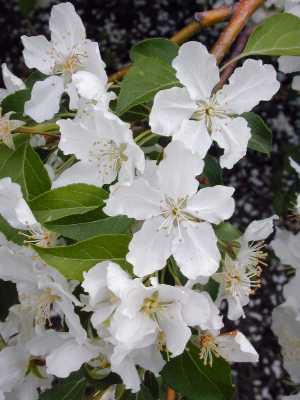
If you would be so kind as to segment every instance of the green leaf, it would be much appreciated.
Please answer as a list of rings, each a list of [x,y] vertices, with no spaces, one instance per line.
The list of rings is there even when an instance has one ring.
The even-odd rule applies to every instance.
[[[250,37],[244,50],[244,51],[239,58],[255,54],[259,55],[282,56],[280,55],[299,56],[300,54],[300,19],[292,14],[282,13],[266,19],[260,26],[258,26]]]
[[[77,241],[81,241],[97,235],[111,233],[128,233],[129,229],[133,222],[133,220],[128,218],[125,216],[109,217],[105,216],[99,209],[97,209],[86,214],[66,217],[51,223],[44,224],[47,229],[58,233],[66,237]]]
[[[48,76],[44,74],[39,71],[34,69],[27,78],[25,82],[26,83],[26,87],[31,90],[33,86],[37,81],[41,81],[46,79],[47,77]]]
[[[233,399],[234,389],[232,385],[230,366],[221,358],[214,358],[213,367],[205,366],[198,356],[199,351],[193,346],[189,344],[189,349],[179,356],[167,363],[161,374],[165,382],[173,388],[176,392],[180,393],[189,400],[229,400]]]
[[[130,268],[125,259],[128,252],[128,246],[131,239],[131,235],[121,234],[105,234],[75,244],[70,246],[63,246],[52,248],[44,248],[33,246],[35,250],[44,261],[58,270],[67,278],[70,279],[82,280],[82,273],[88,270],[96,264],[100,262],[109,260],[115,262],[126,269]]]
[[[180,84],[175,75],[175,71],[169,64],[162,60],[155,58],[145,57],[141,55],[138,60],[130,69],[121,84],[121,88],[117,103],[116,112],[118,115],[122,115],[134,106],[152,101],[154,96],[158,91],[169,88]]]
[[[2,102],[1,106],[3,110],[3,113],[12,112],[23,114],[24,112],[24,106],[25,102],[29,100],[31,96],[31,92],[29,89],[25,89],[16,92],[4,98]]]
[[[203,172],[204,178],[205,176],[208,180],[208,185],[210,186],[219,185],[223,185],[222,169],[220,166],[218,161],[213,157],[209,155],[205,157],[205,166]]]
[[[253,112],[249,112],[241,115],[247,120],[249,126],[251,130],[251,137],[248,144],[248,148],[252,149],[265,154],[270,155],[272,148],[272,132],[270,128],[269,128],[261,117]]]
[[[95,186],[84,184],[73,184],[63,187],[62,187],[48,191],[33,199],[30,203],[31,208],[38,221],[42,223],[53,221],[70,215],[83,214],[103,206],[104,202],[108,195],[104,189]]]
[[[28,135],[14,135],[15,150],[11,150],[5,144],[0,144],[0,178],[9,177],[15,182],[21,185],[25,200],[29,200],[50,189],[51,183],[48,174],[40,158],[31,146],[29,141],[30,139]]]
[[[177,56],[179,46],[167,39],[163,38],[153,38],[144,40],[133,46],[130,52],[130,57],[133,62],[137,62],[141,56],[153,58],[157,58],[171,65],[172,60]]]
[[[87,381],[83,373],[79,372],[75,372],[65,379],[56,384],[50,389],[40,395],[39,399],[42,400],[83,400],[85,392],[87,385]]]
[[[230,242],[238,239],[241,235],[240,231],[230,223],[228,222],[223,222],[218,225],[214,227],[215,231],[216,234],[219,240],[227,242]]]
[[[12,241],[20,245],[23,244],[23,239],[25,238],[21,236],[17,230],[11,227],[1,215],[0,216],[0,233],[4,234],[7,240]]]

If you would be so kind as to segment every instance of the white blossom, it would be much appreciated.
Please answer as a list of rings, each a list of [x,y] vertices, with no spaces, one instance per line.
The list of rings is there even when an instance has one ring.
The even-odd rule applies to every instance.
[[[26,237],[27,242],[34,243],[42,247],[49,247],[54,245],[57,237],[56,234],[50,232],[41,226],[37,221],[28,205],[24,199],[20,185],[12,181],[10,177],[0,179],[0,215],[14,228],[24,230],[29,232],[23,235]]]
[[[177,142],[173,142],[165,149],[165,159],[157,166],[152,175],[147,174],[134,180],[131,186],[123,186],[112,192],[104,208],[105,214],[113,216],[122,214],[138,220],[145,220],[142,228],[135,233],[129,247],[127,259],[134,267],[134,273],[138,276],[144,276],[163,268],[169,256],[173,255],[182,273],[190,279],[194,279],[201,275],[210,276],[219,268],[220,255],[217,245],[217,239],[211,224],[217,224],[231,216],[234,210],[234,201],[232,197],[234,189],[230,187],[218,186],[203,188],[197,192],[198,184],[195,176],[201,173],[203,168],[203,162],[197,155],[193,155],[190,151]]]
[[[70,119],[57,121],[60,127],[61,137],[59,148],[66,154],[74,154],[79,161],[75,164],[63,172],[53,183],[53,187],[58,187],[67,185],[73,183],[85,183],[100,186],[114,182],[118,178],[118,182],[129,183],[133,180],[136,171],[143,172],[145,161],[143,152],[134,142],[129,125],[123,122],[119,119],[111,114],[105,114],[99,109],[94,111],[83,119],[74,121]]]
[[[51,13],[49,24],[51,35],[51,41],[41,35],[29,37],[24,35],[21,37],[24,47],[23,53],[26,65],[30,68],[35,68],[44,74],[48,76],[45,80],[39,81],[34,84],[32,91],[31,99],[25,103],[25,113],[38,122],[50,119],[59,111],[60,101],[61,96],[64,92],[69,93],[71,108],[75,107],[78,101],[77,97],[77,93],[72,82],[72,78],[73,74],[79,71],[87,71],[105,79],[106,74],[104,69],[105,65],[102,60],[100,54],[98,44],[87,39],[85,29],[81,20],[75,11],[74,7],[71,3],[67,2],[53,6]]]
[[[187,148],[196,153],[201,157],[205,156],[214,139],[225,152],[220,159],[221,167],[230,168],[246,154],[248,142],[251,136],[251,132],[246,120],[238,116],[250,110],[262,100],[270,100],[278,90],[280,85],[276,78],[276,71],[272,65],[263,65],[260,60],[246,60],[242,67],[237,68],[229,80],[229,84],[224,85],[222,89],[215,91],[214,89],[220,79],[215,57],[208,53],[207,49],[200,42],[188,42],[181,46],[177,57],[173,60],[172,65],[176,72],[177,78],[184,87],[176,87],[160,91],[156,94],[150,116],[150,125],[153,132],[163,135],[172,136],[174,140],[181,141]]]
[[[10,119],[11,115],[15,113],[9,112],[3,115],[2,114],[2,110],[0,106],[0,143],[2,142],[3,143],[8,147],[13,150],[15,149],[12,132],[25,124],[23,121],[12,119]]]
[[[0,102],[6,97],[11,94],[15,93],[17,91],[25,89],[26,87],[23,81],[12,73],[8,68],[5,62],[1,65],[2,73],[2,77],[4,84],[5,88],[1,89],[0,90]]]

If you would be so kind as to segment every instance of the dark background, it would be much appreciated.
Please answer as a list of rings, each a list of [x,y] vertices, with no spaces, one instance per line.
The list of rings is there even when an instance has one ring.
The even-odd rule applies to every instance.
[[[193,19],[194,12],[211,8],[215,1],[202,0],[80,0],[72,2],[81,16],[86,26],[88,37],[99,42],[103,59],[106,63],[109,73],[128,63],[128,51],[133,44],[148,37],[169,37]],[[264,218],[273,214],[274,189],[286,194],[293,183],[295,177],[284,177],[282,186],[278,186],[278,173],[281,169],[286,149],[294,147],[299,144],[298,131],[300,120],[298,112],[299,103],[297,94],[289,90],[290,79],[278,74],[283,83],[281,90],[271,102],[260,105],[256,111],[266,120],[273,130],[274,140],[272,156],[270,158],[252,151],[230,171],[226,173],[226,184],[233,185],[236,189],[235,197],[237,201],[237,207],[233,221],[240,227],[244,228],[251,220]],[[246,311],[247,317],[237,324],[240,330],[247,335],[260,354],[260,361],[258,365],[237,365],[233,367],[238,400],[280,399],[282,394],[289,394],[291,390],[287,382],[288,378],[282,367],[282,360],[278,343],[270,328],[272,309],[283,301],[282,288],[287,279],[283,268],[273,258],[263,273],[263,287],[256,293]],[[17,0],[0,0],[0,62],[6,62],[20,77],[25,77],[27,73],[22,57],[21,35],[48,34],[48,21],[50,6],[37,9],[31,16],[26,18],[20,11]],[[194,38],[211,47],[224,24],[206,29]],[[4,301],[5,292],[1,294],[0,301]],[[49,1],[50,5],[58,1]]]

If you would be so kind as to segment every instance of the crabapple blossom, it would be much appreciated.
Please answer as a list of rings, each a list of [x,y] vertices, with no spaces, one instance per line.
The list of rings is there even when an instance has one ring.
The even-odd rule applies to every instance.
[[[1,89],[0,90],[0,102],[6,97],[11,94],[15,93],[17,91],[22,90],[26,88],[25,83],[19,78],[12,73],[8,68],[5,62],[1,65],[2,73],[2,77],[4,84],[5,88]]]
[[[0,143],[2,142],[3,143],[8,147],[13,150],[15,149],[12,133],[13,131],[22,126],[25,124],[23,121],[12,119],[10,119],[11,115],[15,113],[9,112],[3,115],[2,114],[2,110],[0,106]]]
[[[123,214],[135,219],[144,221],[142,228],[135,233],[129,247],[127,259],[134,267],[134,273],[138,276],[145,276],[163,268],[169,256],[173,255],[182,273],[191,280],[201,276],[210,276],[218,269],[220,260],[220,253],[217,246],[217,239],[211,224],[217,224],[231,216],[234,210],[233,188],[219,185],[198,190],[198,183],[195,177],[201,173],[203,168],[203,162],[198,155],[194,155],[179,142],[172,142],[165,150],[165,159],[155,168],[154,173],[139,177],[129,186],[123,186],[112,192],[104,208],[106,214],[112,216]]]
[[[80,161],[63,172],[53,183],[53,187],[58,187],[68,185],[72,183],[85,183],[100,186],[114,182],[118,178],[118,182],[129,183],[133,180],[136,171],[143,172],[145,161],[143,152],[134,142],[131,131],[128,125],[112,114],[105,114],[99,108],[82,119],[74,121],[70,119],[57,121],[61,132],[61,136],[59,147],[65,154],[74,154]]]
[[[279,217],[274,216],[272,217],[250,223],[245,232],[239,239],[237,253],[232,256],[226,253],[223,265],[223,271],[213,275],[213,279],[220,283],[218,298],[219,302],[226,298],[228,305],[228,319],[235,320],[242,316],[245,317],[243,307],[249,303],[249,297],[261,284],[260,278],[263,264],[267,254],[263,252],[263,244],[262,240],[267,238],[273,231],[273,221]]]
[[[225,152],[220,159],[221,168],[230,168],[246,154],[248,142],[251,136],[251,132],[246,120],[240,115],[256,106],[261,100],[270,100],[278,90],[280,85],[276,78],[276,71],[272,65],[263,65],[260,60],[246,60],[242,67],[237,68],[230,78],[228,83],[216,92],[215,88],[220,79],[215,57],[208,52],[205,46],[200,43],[191,41],[186,43],[180,47],[177,57],[173,60],[172,65],[176,71],[176,75],[179,81],[183,86],[159,91],[154,98],[154,103],[150,115],[150,125],[154,133],[167,136],[172,136],[173,140],[180,141],[188,148],[199,156],[204,158],[214,139]]]
[[[29,37],[24,35],[21,37],[24,48],[23,54],[27,67],[36,69],[48,76],[45,80],[38,81],[33,86],[31,98],[25,105],[25,113],[38,122],[40,122],[50,119],[59,111],[60,99],[64,92],[68,93],[70,100],[70,108],[76,108],[78,101],[78,94],[72,82],[72,76],[79,71],[88,71],[98,76],[102,81],[106,79],[106,74],[104,69],[105,65],[101,58],[99,50],[98,44],[86,38],[86,33],[82,22],[71,3],[67,2],[53,6],[51,13],[49,24],[51,35],[51,41],[41,35]]]
[[[28,242],[37,244],[42,247],[49,247],[55,244],[57,236],[56,234],[50,232],[44,228],[38,223],[23,196],[20,185],[14,182],[9,177],[0,179],[0,215],[2,215],[12,227],[26,231],[29,231],[29,233],[24,234]]]

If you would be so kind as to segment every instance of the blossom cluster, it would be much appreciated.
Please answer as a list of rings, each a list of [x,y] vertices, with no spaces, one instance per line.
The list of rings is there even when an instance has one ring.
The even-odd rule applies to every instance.
[[[62,3],[52,8],[50,20],[51,41],[43,36],[22,37],[24,59],[28,68],[36,68],[44,77],[33,84],[31,98],[25,103],[24,115],[39,123],[54,119],[60,130],[59,150],[64,156],[73,155],[73,164],[59,174],[50,173],[53,189],[79,183],[110,188],[103,211],[109,217],[124,215],[137,221],[126,259],[126,267],[110,260],[98,263],[85,272],[81,283],[68,280],[57,270],[40,259],[31,247],[14,244],[0,235],[0,279],[16,283],[19,303],[11,307],[5,321],[0,323],[0,398],[36,399],[39,392],[49,388],[56,377],[65,378],[83,366],[101,376],[114,372],[120,376],[126,388],[136,392],[140,389],[140,370],[147,370],[158,376],[168,359],[178,356],[191,344],[197,348],[205,366],[210,369],[216,356],[231,362],[258,362],[258,355],[248,339],[239,331],[227,332],[220,311],[223,300],[227,302],[229,319],[236,320],[244,316],[250,295],[260,286],[262,267],[265,263],[264,241],[273,231],[275,216],[251,223],[242,235],[227,246],[217,238],[215,227],[232,216],[235,208],[234,188],[222,185],[208,186],[200,185],[198,177],[203,173],[205,157],[214,140],[223,151],[219,161],[222,168],[231,169],[246,153],[251,131],[243,114],[250,111],[261,101],[269,101],[279,88],[275,68],[258,60],[250,59],[237,69],[223,87],[219,86],[220,77],[215,58],[199,42],[188,42],[181,46],[172,63],[179,85],[160,91],[155,95],[149,118],[152,133],[172,138],[159,157],[160,162],[146,158],[144,149],[136,143],[131,126],[115,114],[111,105],[117,95],[109,83],[97,43],[87,39],[83,24],[71,3]],[[0,213],[10,226],[24,232],[25,243],[47,248],[58,245],[62,238],[39,223],[24,198],[20,185],[7,176],[0,180]],[[14,150],[14,131],[23,125],[24,121],[13,120],[9,113],[0,118],[0,140]],[[4,63],[2,68],[5,87],[0,93],[1,99],[25,87],[23,82],[9,71]],[[61,101],[68,102],[73,118],[59,116]],[[210,296],[207,283],[212,281],[218,284],[217,298]]]

